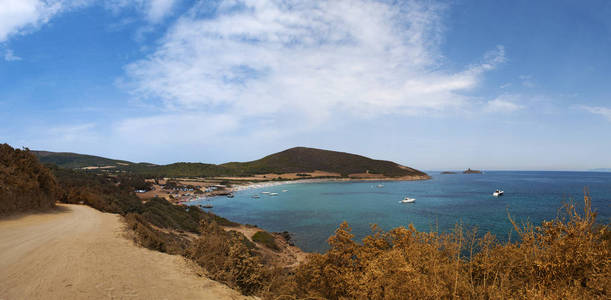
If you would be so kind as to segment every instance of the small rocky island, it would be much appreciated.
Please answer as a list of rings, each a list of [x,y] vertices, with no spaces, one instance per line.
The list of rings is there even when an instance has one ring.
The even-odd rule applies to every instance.
[[[456,174],[456,172],[450,171],[445,171],[441,172],[441,174]]]
[[[467,170],[463,171],[463,174],[482,174],[482,171],[477,170],[473,170],[469,168]]]

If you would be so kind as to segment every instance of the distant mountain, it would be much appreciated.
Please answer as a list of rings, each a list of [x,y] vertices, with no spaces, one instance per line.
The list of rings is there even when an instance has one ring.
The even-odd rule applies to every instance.
[[[235,162],[220,165],[232,170],[236,173],[252,174],[312,172],[317,170],[338,173],[345,177],[351,174],[365,173],[378,174],[382,174],[387,177],[397,177],[417,175],[422,176],[427,176],[423,172],[388,161],[380,160],[375,160],[362,156],[348,153],[311,148],[301,147],[296,147],[281,152],[270,155],[258,160],[243,163]]]
[[[208,177],[231,176],[249,176],[260,174],[277,173],[275,174],[321,171],[341,174],[342,177],[347,177],[351,174],[380,174],[385,177],[390,177],[394,178],[410,176],[425,179],[429,178],[427,174],[418,170],[397,164],[393,162],[381,160],[374,160],[363,156],[341,152],[302,147],[297,147],[267,156],[258,160],[247,162],[232,162],[218,165],[202,163],[190,163],[182,162],[165,165],[156,165],[144,163],[133,163],[128,161],[109,159],[101,157],[71,153],[57,153],[41,151],[33,151],[43,163],[52,163],[65,168],[87,168],[92,170],[127,171],[150,176],[181,177]]]
[[[594,169],[590,169],[589,171],[598,172],[611,172],[611,168],[598,168]]]

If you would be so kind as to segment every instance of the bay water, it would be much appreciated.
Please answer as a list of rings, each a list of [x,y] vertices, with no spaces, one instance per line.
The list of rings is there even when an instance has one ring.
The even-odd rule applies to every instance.
[[[307,252],[328,250],[327,239],[343,221],[348,222],[357,240],[371,233],[370,224],[376,224],[383,230],[412,224],[420,231],[450,231],[458,223],[468,227],[477,227],[479,232],[491,232],[504,241],[513,228],[508,218],[508,212],[518,223],[528,221],[538,225],[543,220],[550,220],[555,218],[563,204],[571,199],[582,206],[584,189],[588,187],[592,200],[592,206],[598,213],[599,222],[608,223],[611,216],[611,173],[590,172],[487,171],[482,174],[442,174],[438,172],[427,172],[433,179],[424,181],[367,181],[296,183],[248,189],[236,192],[234,198],[216,197],[189,203],[193,205],[213,204],[212,212],[236,222],[256,225],[265,230],[275,232],[286,231],[290,232],[296,245]],[[497,198],[491,195],[497,189],[505,190],[505,195]],[[416,203],[399,203],[405,196],[416,199]],[[279,193],[275,197],[260,192]],[[255,194],[261,198],[252,198]]]

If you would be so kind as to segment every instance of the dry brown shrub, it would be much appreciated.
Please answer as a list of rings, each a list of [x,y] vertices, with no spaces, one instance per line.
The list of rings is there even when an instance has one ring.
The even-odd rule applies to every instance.
[[[147,248],[170,254],[175,254],[182,255],[185,253],[188,243],[188,241],[175,234],[163,232],[154,228],[139,214],[130,213],[125,216],[125,221],[128,227],[133,233],[135,242]]]
[[[7,144],[0,144],[0,215],[29,210],[42,210],[54,207],[55,203],[59,196],[58,189],[55,179],[48,169],[41,165],[37,159],[27,148],[22,150],[13,148]]]
[[[244,240],[244,236],[240,233],[226,231],[214,222],[202,221],[200,237],[194,241],[188,251],[187,256],[195,261],[205,269],[210,277],[214,279],[225,283],[231,286],[239,288],[241,292],[248,295],[262,290],[268,279],[267,271],[263,266],[261,262],[260,257],[253,253]]]

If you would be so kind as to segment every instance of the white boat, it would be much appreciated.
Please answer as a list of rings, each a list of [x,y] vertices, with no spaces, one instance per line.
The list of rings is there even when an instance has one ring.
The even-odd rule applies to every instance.
[[[258,195],[253,195],[252,198],[260,198],[260,196]]]
[[[277,193],[269,193],[270,196],[276,196],[279,194]]]
[[[404,199],[399,202],[402,203],[413,203],[417,200],[414,198],[405,197]]]
[[[288,192],[288,190],[282,190],[282,192]]]
[[[492,195],[495,197],[503,196],[504,195],[504,191],[500,190],[497,189]]]
[[[260,193],[264,194],[270,194],[270,192],[269,192],[268,192],[265,191]]]
[[[378,188],[382,188],[385,186],[382,184],[378,184],[377,186]]]

